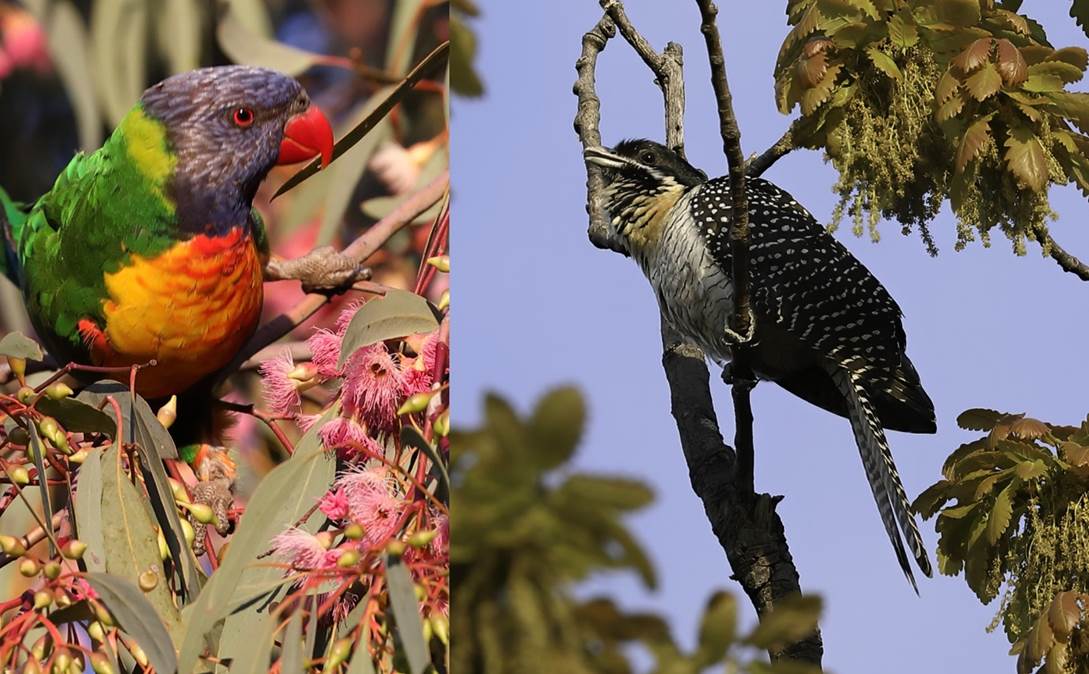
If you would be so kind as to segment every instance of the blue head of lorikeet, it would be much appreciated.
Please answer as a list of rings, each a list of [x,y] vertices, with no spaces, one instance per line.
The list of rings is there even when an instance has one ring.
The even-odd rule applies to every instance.
[[[261,311],[263,269],[268,253],[264,228],[251,203],[258,187],[273,166],[321,156],[323,164],[330,162],[334,139],[328,122],[296,80],[271,70],[239,66],[200,69],[174,76],[149,88],[100,149],[89,155],[77,154],[47,193],[26,210],[0,193],[7,250],[5,271],[22,289],[29,315],[38,333],[58,360],[112,366],[158,362],[138,376],[138,390],[149,398],[182,392],[228,363],[254,331]]]

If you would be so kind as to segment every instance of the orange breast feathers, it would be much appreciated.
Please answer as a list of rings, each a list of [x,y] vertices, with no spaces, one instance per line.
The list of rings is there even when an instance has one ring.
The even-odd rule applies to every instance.
[[[157,367],[141,371],[137,379],[137,390],[146,397],[160,397],[180,392],[229,363],[253,332],[259,320],[263,297],[263,266],[251,237],[240,228],[220,237],[198,236],[181,243],[152,259],[133,255],[129,266],[104,278],[109,297],[103,305],[106,321],[103,340],[95,340],[91,345],[93,359],[100,365],[121,366],[157,360]]]

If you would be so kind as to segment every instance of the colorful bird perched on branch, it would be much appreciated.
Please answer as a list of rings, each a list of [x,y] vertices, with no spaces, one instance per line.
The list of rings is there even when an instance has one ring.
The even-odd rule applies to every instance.
[[[21,288],[35,329],[58,360],[105,366],[124,366],[156,360],[157,365],[139,373],[137,388],[144,397],[157,398],[184,391],[227,365],[255,330],[260,315],[269,249],[264,225],[251,204],[258,186],[274,165],[293,163],[320,156],[326,165],[332,158],[333,140],[330,124],[295,80],[267,69],[232,66],[201,69],[174,76],[148,89],[101,148],[90,155],[77,154],[49,191],[28,208],[15,203],[0,189],[6,255],[0,256],[0,268]]]

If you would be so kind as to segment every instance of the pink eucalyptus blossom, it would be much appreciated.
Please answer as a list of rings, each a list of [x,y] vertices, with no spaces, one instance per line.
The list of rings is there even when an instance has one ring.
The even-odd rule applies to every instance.
[[[312,361],[317,368],[318,373],[323,377],[328,378],[340,377],[342,371],[338,364],[341,349],[342,337],[335,333],[325,329],[319,329],[307,340],[312,354]]]
[[[331,520],[338,522],[344,521],[349,518],[350,512],[349,504],[345,492],[343,488],[338,488],[325,494],[319,503],[319,509]]]
[[[431,371],[426,368],[421,358],[414,358],[402,357],[401,362],[402,384],[402,395],[406,398],[415,394],[431,391],[432,377]]]
[[[337,481],[336,486],[343,489],[347,500],[351,519],[364,527],[364,543],[371,547],[377,547],[385,544],[396,534],[400,524],[400,519],[406,504],[400,497],[398,485],[388,474],[384,468],[355,469],[342,475]]]
[[[286,349],[278,355],[263,362],[260,367],[263,385],[264,398],[270,409],[275,415],[289,416],[299,412],[301,407],[301,399],[298,386],[299,381],[291,376],[295,374],[296,368],[290,353]]]
[[[290,562],[294,568],[311,570],[328,570],[334,568],[342,552],[340,549],[327,549],[322,540],[316,536],[298,528],[293,527],[276,536],[272,541],[272,549],[276,555]]]
[[[404,376],[397,362],[384,343],[379,343],[357,350],[346,363],[344,383],[342,389],[342,399],[346,410],[353,414],[358,413],[370,428],[384,431],[394,430],[397,425],[397,410],[403,397],[402,391]]]

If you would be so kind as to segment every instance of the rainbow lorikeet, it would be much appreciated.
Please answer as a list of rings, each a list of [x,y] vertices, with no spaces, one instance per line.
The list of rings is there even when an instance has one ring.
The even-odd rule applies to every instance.
[[[75,156],[49,191],[27,208],[15,203],[0,189],[6,255],[0,255],[3,272],[21,288],[31,321],[49,350],[60,361],[119,367],[156,360],[158,365],[140,372],[136,388],[147,398],[160,398],[185,391],[227,365],[257,328],[269,251],[265,228],[251,202],[259,185],[273,166],[321,156],[325,165],[331,158],[333,139],[329,123],[296,80],[268,69],[231,66],[201,69],[173,76],[149,88],[97,152]]]

